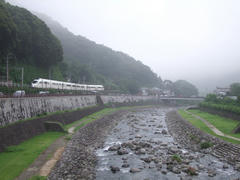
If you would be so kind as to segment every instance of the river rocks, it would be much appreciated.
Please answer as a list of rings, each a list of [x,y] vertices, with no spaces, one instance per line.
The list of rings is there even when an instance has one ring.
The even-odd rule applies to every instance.
[[[129,172],[134,173],[135,173],[142,171],[138,168],[131,168]]]
[[[138,139],[142,138],[142,136],[138,134],[138,135],[135,136],[135,138],[140,138]]]
[[[141,158],[141,160],[147,163],[150,163],[152,161],[152,157],[147,157],[145,158]]]
[[[119,149],[117,152],[118,155],[124,155],[129,153],[127,150],[122,148],[123,149]]]
[[[182,170],[184,171],[184,172],[192,176],[194,176],[198,175],[197,170],[193,167],[190,166]]]
[[[128,168],[130,165],[126,163],[125,163],[121,166],[124,168]]]
[[[208,170],[208,175],[209,177],[213,177],[217,175],[215,174],[217,174],[215,170],[211,169]]]
[[[162,134],[166,135],[167,133],[167,132],[164,128],[162,131]]]
[[[173,141],[171,130],[167,129],[163,117],[161,122],[158,117],[154,122],[148,115],[148,111],[141,111],[143,112],[135,115],[134,119],[119,121],[117,129],[121,129],[118,131],[114,131],[109,138],[105,147],[111,145],[112,150],[117,152],[115,154],[109,151],[108,151],[99,157],[101,165],[99,169],[105,169],[97,171],[100,176],[96,180],[103,178],[101,177],[109,177],[109,180],[119,179],[119,178],[123,177],[127,179],[143,179],[145,178],[150,179],[154,178],[159,179],[184,179],[199,178],[191,176],[199,176],[200,179],[207,179],[210,177],[217,176],[214,178],[220,177],[216,172],[222,173],[232,171],[231,166],[228,170],[224,170],[224,163],[221,164],[211,157],[209,157],[208,153],[200,149],[200,146],[195,145],[197,153],[188,148],[185,144],[187,142],[181,141],[186,137],[176,136],[180,141]],[[114,164],[114,168],[109,170],[105,170],[106,162],[108,165]],[[220,172],[215,170],[216,167],[221,168]],[[207,170],[211,167],[214,171]],[[141,174],[133,174],[141,171]],[[117,173],[112,175],[111,171]],[[193,142],[189,141],[187,143],[191,144]],[[137,129],[138,133],[134,133]],[[121,145],[115,144],[117,143],[121,143]],[[125,173],[129,171],[131,173]],[[104,176],[100,175],[104,173]],[[148,117],[147,119],[143,117]]]
[[[120,168],[115,166],[110,166],[111,171],[114,173],[118,172],[119,170],[120,172]]]
[[[223,169],[228,169],[230,167],[228,165],[224,164],[223,167]]]
[[[161,173],[166,175],[167,173],[167,169],[166,171],[165,169],[161,171]]]
[[[109,147],[108,151],[116,151],[120,149],[121,147],[121,145],[120,145],[116,144],[118,145],[114,145],[110,147]]]
[[[136,153],[134,154],[141,155],[146,154],[146,150],[142,148],[140,150],[136,151]]]
[[[173,167],[172,170],[172,172],[176,174],[180,174],[181,172],[181,170],[179,168],[175,167]]]

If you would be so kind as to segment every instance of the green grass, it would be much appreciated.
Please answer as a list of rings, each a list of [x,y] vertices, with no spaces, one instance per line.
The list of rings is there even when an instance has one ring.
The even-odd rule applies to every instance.
[[[196,127],[200,129],[202,131],[209,134],[217,137],[225,141],[235,144],[240,144],[240,141],[235,140],[225,137],[217,135],[209,128],[200,120],[192,116],[192,115],[185,112],[183,111],[185,110],[180,110],[178,111],[181,116],[192,124]]]
[[[185,119],[195,126],[195,127],[199,128],[199,129],[204,131],[205,132],[209,134],[213,134],[212,135],[216,133],[212,133],[214,132],[209,128],[200,120],[194,117],[190,114],[187,113],[183,110],[179,110],[179,114]]]
[[[211,114],[198,110],[189,110],[190,112],[195,114],[201,117],[206,120],[218,129],[225,134],[235,137],[240,138],[240,134],[239,133],[237,134],[232,133],[233,129],[236,128],[239,123],[239,121],[222,117],[217,115]]]
[[[54,132],[48,132],[37,136],[36,136],[16,146],[11,146],[7,148],[5,152],[0,153],[0,179],[3,180],[13,180],[38,157],[43,151],[57,139],[61,136],[65,134],[64,133]]]
[[[47,177],[43,176],[34,176],[29,179],[27,180],[47,180]]]

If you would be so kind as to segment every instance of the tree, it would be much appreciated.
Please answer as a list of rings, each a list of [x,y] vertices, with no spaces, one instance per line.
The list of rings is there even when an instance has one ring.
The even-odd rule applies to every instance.
[[[176,96],[186,96],[184,97],[197,96],[198,94],[198,89],[192,84],[184,80],[179,80],[175,82],[174,81],[173,86],[174,92]]]
[[[230,94],[234,96],[240,96],[240,83],[234,83],[230,85]]]

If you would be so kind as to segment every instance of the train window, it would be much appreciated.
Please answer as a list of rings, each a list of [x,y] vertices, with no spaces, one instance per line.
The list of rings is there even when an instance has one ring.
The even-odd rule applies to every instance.
[[[35,80],[32,82],[34,84],[38,82],[39,81]]]

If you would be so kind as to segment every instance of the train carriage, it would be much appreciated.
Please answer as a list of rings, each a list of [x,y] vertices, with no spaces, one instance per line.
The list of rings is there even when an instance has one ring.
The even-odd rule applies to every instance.
[[[36,88],[49,89],[69,90],[74,90],[91,91],[102,91],[104,90],[104,86],[102,85],[93,85],[81,84],[66,82],[52,80],[39,78],[40,79],[37,79],[33,80],[32,85],[32,87]]]

